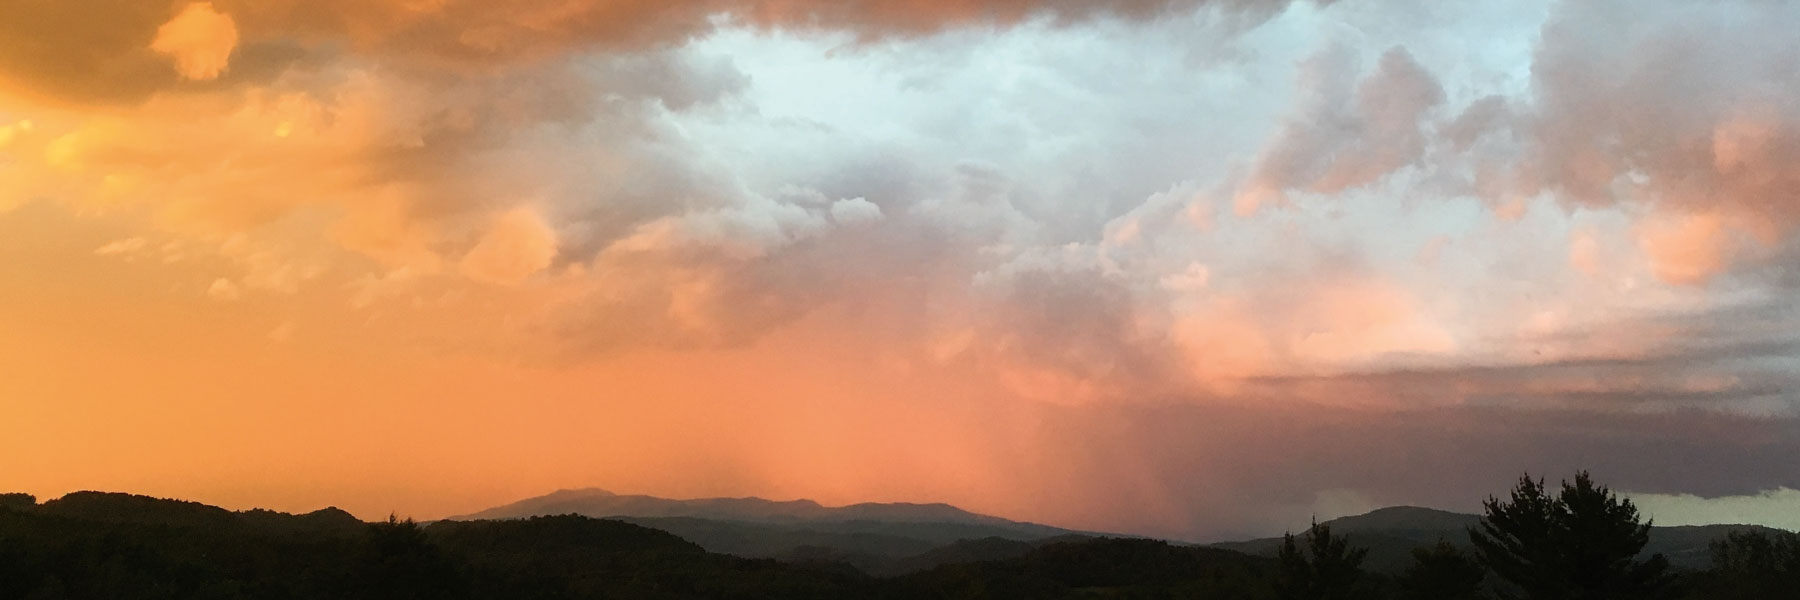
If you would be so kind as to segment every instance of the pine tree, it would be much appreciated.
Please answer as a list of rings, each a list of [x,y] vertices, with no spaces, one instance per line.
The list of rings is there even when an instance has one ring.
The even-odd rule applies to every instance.
[[[1542,479],[1521,478],[1507,502],[1491,497],[1484,503],[1485,517],[1469,535],[1483,564],[1514,588],[1502,592],[1502,597],[1535,600],[1641,600],[1661,597],[1668,590],[1667,560],[1659,554],[1640,562],[1636,558],[1648,541],[1649,524],[1640,522],[1638,511],[1629,500],[1621,500],[1606,487],[1594,483],[1587,472],[1579,472],[1573,483],[1563,482],[1560,494],[1549,495]]]
[[[1283,600],[1346,600],[1363,597],[1359,584],[1362,574],[1361,564],[1368,552],[1367,548],[1352,548],[1345,537],[1332,535],[1329,526],[1314,521],[1306,534],[1306,546],[1304,552],[1292,534],[1285,534],[1279,557],[1281,579],[1278,586],[1279,597]]]
[[[1726,538],[1712,542],[1710,546],[1713,568],[1708,575],[1711,585],[1706,596],[1712,600],[1757,600],[1781,597],[1785,594],[1791,595],[1800,590],[1800,534],[1782,531],[1738,531],[1729,533]]]
[[[1398,579],[1400,598],[1404,600],[1475,600],[1479,598],[1481,584],[1487,572],[1479,563],[1445,540],[1432,546],[1416,548],[1412,552],[1415,562]]]

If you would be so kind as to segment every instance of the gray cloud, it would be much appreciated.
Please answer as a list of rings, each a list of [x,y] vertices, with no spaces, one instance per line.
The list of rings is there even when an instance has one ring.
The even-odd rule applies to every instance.
[[[1047,422],[1041,443],[1063,449],[1065,468],[1044,474],[1040,485],[1080,500],[1069,511],[1079,524],[1205,540],[1263,536],[1304,526],[1310,515],[1405,503],[1474,512],[1487,494],[1502,494],[1523,471],[1556,479],[1586,468],[1610,485],[1648,493],[1683,492],[1706,496],[1737,495],[1800,485],[1800,469],[1770,458],[1800,450],[1800,422],[1696,412],[1636,415],[1607,411],[1536,411],[1497,407],[1460,407],[1404,412],[1272,405],[1173,404],[1154,407],[1070,410]],[[1352,496],[1351,506],[1333,506],[1333,494]],[[1109,510],[1119,502],[1133,503],[1134,511]]]
[[[1351,85],[1356,70],[1354,50],[1333,46],[1300,65],[1299,106],[1260,157],[1238,199],[1240,210],[1252,210],[1260,204],[1282,204],[1290,190],[1332,194],[1369,184],[1401,168],[1417,163],[1425,152],[1427,140],[1421,126],[1427,112],[1444,102],[1444,92],[1432,75],[1424,70],[1403,47],[1393,47],[1384,53],[1373,72]]]

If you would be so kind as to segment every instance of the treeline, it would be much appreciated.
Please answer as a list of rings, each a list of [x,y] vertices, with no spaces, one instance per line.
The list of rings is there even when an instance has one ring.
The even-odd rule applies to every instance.
[[[871,577],[841,562],[752,560],[711,553],[666,532],[617,521],[571,516],[422,525],[399,519],[369,525],[335,509],[295,516],[265,511],[233,512],[200,504],[117,494],[79,493],[40,504],[27,495],[0,495],[0,599],[314,599],[863,598],[1176,598],[1272,600],[1653,599],[1762,600],[1800,598],[1800,534],[1754,531],[1735,533],[1712,544],[1712,569],[1679,573],[1658,556],[1640,556],[1648,528],[1629,501],[1620,499],[1583,473],[1555,490],[1526,476],[1506,498],[1489,498],[1482,521],[1464,540],[1448,540],[1415,550],[1412,567],[1393,576],[1365,571],[1355,537],[1335,534],[1322,524],[1286,538],[1276,558],[1141,539],[1084,538],[1048,542],[1014,558],[950,564],[897,577]]]
[[[1543,480],[1524,475],[1506,499],[1488,498],[1479,525],[1467,532],[1471,550],[1466,552],[1448,540],[1413,550],[1414,563],[1402,574],[1392,579],[1368,575],[1360,567],[1366,552],[1345,536],[1334,535],[1327,526],[1315,523],[1303,536],[1287,535],[1279,554],[1280,573],[1275,583],[1280,600],[1468,600],[1487,599],[1510,600],[1800,600],[1800,533],[1757,530],[1736,531],[1711,544],[1712,569],[1696,572],[1676,572],[1661,554],[1642,556],[1651,526],[1642,520],[1633,502],[1619,498],[1584,472],[1552,491]]]

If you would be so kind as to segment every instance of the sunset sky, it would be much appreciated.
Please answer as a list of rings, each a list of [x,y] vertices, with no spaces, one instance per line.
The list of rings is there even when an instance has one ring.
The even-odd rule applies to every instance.
[[[0,0],[0,488],[51,497],[89,488],[294,511],[337,505],[363,517],[443,518],[569,487],[660,495],[934,502],[1067,527],[1203,540],[1261,535],[1394,503],[1472,511],[1527,470],[1557,479],[1581,468],[1640,499],[1660,524],[1752,521],[1800,528],[1800,126],[1800,3],[1771,1],[792,0]]]

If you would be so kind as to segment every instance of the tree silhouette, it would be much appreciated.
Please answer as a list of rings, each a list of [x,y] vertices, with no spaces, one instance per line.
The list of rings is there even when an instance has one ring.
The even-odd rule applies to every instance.
[[[1293,534],[1285,534],[1278,556],[1280,578],[1277,584],[1278,597],[1284,600],[1346,600],[1364,597],[1365,593],[1358,585],[1363,575],[1361,564],[1368,552],[1367,548],[1351,548],[1346,537],[1332,535],[1328,525],[1318,524],[1315,519],[1305,536],[1304,551]]]
[[[1800,534],[1788,532],[1743,531],[1730,533],[1725,539],[1714,541],[1711,545],[1713,568],[1711,575],[1713,586],[1706,596],[1712,600],[1757,600],[1794,594],[1800,587]]]
[[[410,519],[403,520],[391,514],[386,522],[370,525],[365,542],[364,553],[359,562],[360,569],[358,587],[362,597],[372,600],[437,600],[463,597],[466,586],[455,563],[429,541],[423,529]]]
[[[1436,545],[1413,549],[1412,555],[1416,561],[1398,578],[1399,596],[1402,600],[1475,600],[1480,598],[1480,586],[1487,572],[1480,564],[1448,542],[1440,540]]]
[[[34,495],[23,493],[0,493],[0,510],[10,509],[17,510],[28,510],[35,507],[36,499]]]
[[[1547,492],[1543,480],[1524,475],[1506,502],[1492,497],[1484,501],[1485,517],[1469,534],[1482,563],[1516,589],[1500,591],[1501,597],[1537,600],[1637,600],[1661,597],[1668,592],[1667,560],[1659,554],[1641,562],[1635,559],[1647,542],[1650,524],[1640,522],[1638,511],[1629,500],[1619,500],[1608,488],[1594,483],[1586,471],[1578,473],[1573,483],[1564,480],[1560,493],[1553,496]]]

